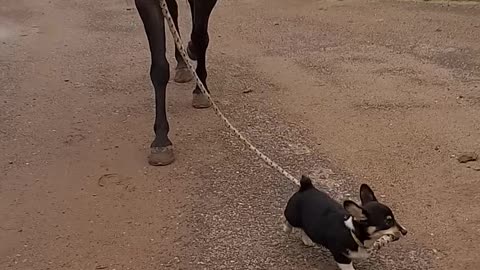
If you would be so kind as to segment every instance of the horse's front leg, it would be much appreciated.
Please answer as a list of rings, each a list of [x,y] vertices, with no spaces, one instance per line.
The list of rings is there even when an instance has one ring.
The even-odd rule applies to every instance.
[[[191,7],[193,23],[193,29],[191,35],[191,41],[188,46],[189,52],[191,58],[197,60],[197,65],[196,72],[203,84],[207,87],[206,81],[207,77],[206,62],[206,53],[209,43],[208,24],[211,13],[217,2],[217,0],[188,0]],[[211,104],[207,97],[203,94],[197,85],[193,93],[192,105],[196,108],[207,108],[211,106]]]
[[[164,20],[158,1],[159,0],[136,0],[135,3],[143,23],[148,40],[151,56],[151,62],[150,75],[152,83],[154,87],[155,95],[155,121],[154,126],[155,138],[151,145],[151,152],[149,156],[149,163],[156,166],[161,165],[168,165],[174,161],[174,156],[172,144],[168,137],[169,125],[166,114],[166,88],[170,77],[169,68],[169,64],[166,57],[166,46]]]

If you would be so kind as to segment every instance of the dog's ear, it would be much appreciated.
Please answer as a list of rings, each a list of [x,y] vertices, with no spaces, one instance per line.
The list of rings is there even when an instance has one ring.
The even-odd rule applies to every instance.
[[[364,205],[369,202],[376,201],[378,201],[377,200],[372,189],[366,184],[362,184],[360,188],[360,197],[362,204],[363,205]]]
[[[344,201],[343,205],[346,211],[357,221],[363,221],[367,219],[367,216],[365,210],[356,203],[350,200],[345,200],[347,201]]]

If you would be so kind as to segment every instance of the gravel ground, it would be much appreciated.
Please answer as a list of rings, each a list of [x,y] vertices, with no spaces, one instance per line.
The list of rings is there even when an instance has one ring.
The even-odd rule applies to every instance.
[[[148,167],[146,157],[152,136],[153,96],[148,76],[149,59],[144,31],[131,0],[20,1],[4,0],[0,9],[0,189],[0,269],[336,269],[332,259],[323,249],[304,247],[296,236],[286,236],[280,228],[283,206],[297,187],[262,163],[227,130],[211,110],[196,110],[190,107],[193,84],[169,84],[168,111],[178,160],[169,167]],[[455,157],[462,152],[479,152],[480,27],[479,6],[473,3],[462,4],[403,1],[220,0],[212,18],[209,57],[209,85],[225,114],[262,150],[295,175],[307,174],[338,199],[357,198],[359,185],[366,181],[394,211],[409,231],[409,236],[382,249],[375,257],[358,264],[358,269],[475,269],[480,262],[470,254],[480,246],[473,240],[480,234],[480,215],[472,201],[478,199],[478,161],[460,164]],[[183,36],[188,36],[188,15],[181,18]],[[181,15],[187,11],[186,2],[180,1]]]

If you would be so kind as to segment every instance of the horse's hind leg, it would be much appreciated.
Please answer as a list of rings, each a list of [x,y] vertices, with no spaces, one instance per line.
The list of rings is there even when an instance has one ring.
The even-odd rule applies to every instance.
[[[175,70],[175,74],[174,81],[179,83],[183,83],[191,81],[193,79],[193,75],[189,70],[179,51],[175,44],[175,56],[177,63],[176,69]],[[180,32],[178,22],[178,5],[176,0],[166,0],[167,5],[170,13],[172,17],[177,30],[180,35]]]
[[[191,35],[191,42],[189,45],[190,54],[197,60],[197,65],[196,72],[203,84],[207,87],[206,81],[207,77],[206,62],[206,53],[209,43],[208,24],[211,13],[217,2],[217,0],[188,0],[191,6],[193,23],[193,29]],[[206,108],[212,106],[205,95],[201,91],[197,85],[193,93],[193,98],[192,105],[196,108]]]

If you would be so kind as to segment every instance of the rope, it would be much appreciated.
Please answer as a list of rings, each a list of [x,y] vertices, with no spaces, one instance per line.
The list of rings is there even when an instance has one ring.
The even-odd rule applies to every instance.
[[[183,43],[172,18],[165,0],[159,0],[162,12],[174,39],[175,44],[187,66],[194,76],[197,85],[205,96],[206,95],[211,104],[214,111],[234,134],[242,141],[261,159],[267,164],[288,179],[298,185],[300,185],[300,181],[288,172],[258,149],[234,126],[231,123],[220,110],[208,91],[198,76],[193,65],[190,60],[184,47]],[[386,235],[379,239],[368,249],[369,253],[372,253],[395,239],[390,235]]]

